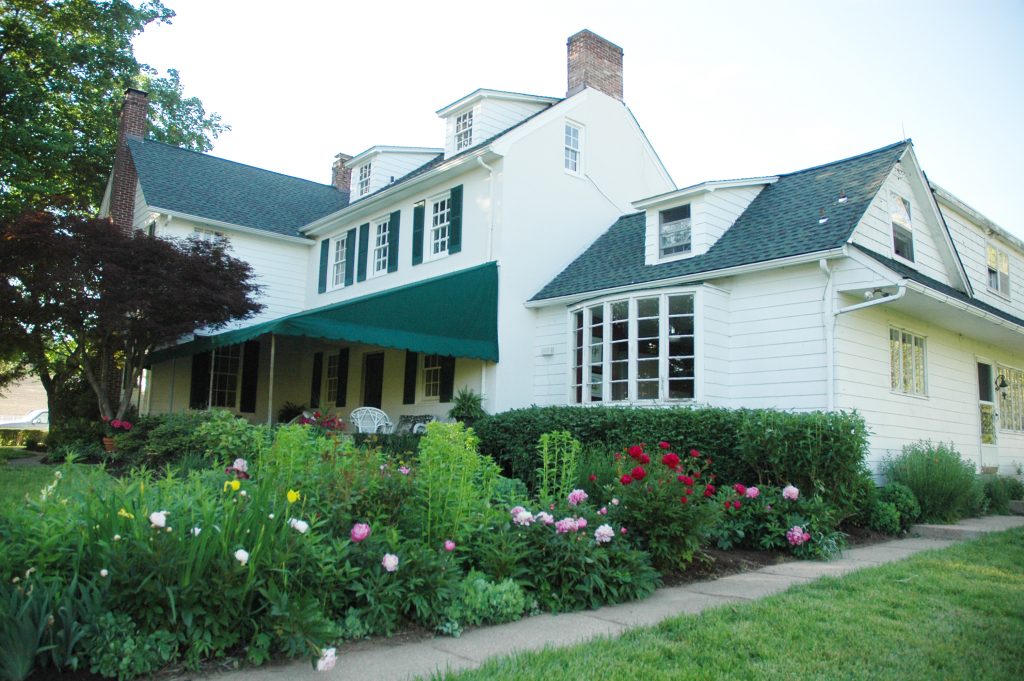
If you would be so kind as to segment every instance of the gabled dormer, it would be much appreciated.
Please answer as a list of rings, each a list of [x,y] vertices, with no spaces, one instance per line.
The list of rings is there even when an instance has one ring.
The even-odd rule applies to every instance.
[[[706,253],[744,211],[764,187],[777,181],[777,176],[707,182],[635,202],[632,206],[646,212],[645,245],[645,265],[651,265],[694,257]]]
[[[354,202],[385,187],[436,157],[443,149],[432,148],[385,146],[376,145],[345,162],[345,166],[351,170],[350,202]]]
[[[437,111],[438,116],[445,120],[446,131],[444,153],[448,158],[495,136],[559,101],[554,98],[484,89],[479,89]]]

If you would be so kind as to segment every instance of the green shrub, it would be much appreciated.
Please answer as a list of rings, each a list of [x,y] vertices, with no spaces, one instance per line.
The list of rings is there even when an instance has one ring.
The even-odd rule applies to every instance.
[[[353,433],[352,436],[356,445],[379,449],[386,454],[401,457],[412,458],[418,450],[419,444],[423,436],[419,434],[407,433],[392,433],[388,434],[372,433]]]
[[[87,653],[91,661],[90,668],[92,672],[108,678],[116,678],[122,681],[159,670],[174,658],[177,646],[176,637],[168,631],[159,630],[147,635],[140,633],[136,624],[127,615],[108,612],[98,618],[94,633],[86,640]]]
[[[440,633],[458,637],[466,626],[479,626],[485,624],[495,624],[519,620],[526,609],[527,599],[521,587],[509,578],[496,583],[480,572],[471,570],[462,581],[455,599],[445,610],[445,620],[436,628]]]
[[[851,500],[854,512],[843,521],[855,527],[869,527],[874,509],[879,500],[879,489],[869,472],[865,469],[862,474],[858,476],[854,485]]]
[[[910,488],[897,482],[891,482],[880,490],[879,495],[880,501],[890,503],[894,505],[899,515],[899,530],[905,531],[921,516],[921,507]]]
[[[864,459],[867,449],[867,432],[862,418],[855,413],[794,413],[769,410],[731,410],[720,408],[535,407],[513,410],[486,417],[475,424],[482,452],[491,455],[509,475],[522,479],[532,491],[537,489],[538,456],[534,445],[543,433],[565,430],[582,443],[585,451],[602,449],[607,453],[619,451],[623,443],[668,440],[684,452],[694,448],[713,459],[720,481],[746,481],[766,486],[792,484],[823,497],[837,509],[841,518],[854,514],[856,507],[855,497],[864,471]]]
[[[1009,501],[1024,498],[1024,483],[1012,477],[997,476],[982,476],[985,488],[985,496],[988,502],[989,511],[996,514],[1009,514]]]
[[[900,533],[902,529],[901,522],[901,515],[895,504],[887,501],[878,501],[875,506],[872,514],[870,528],[881,533],[889,535],[896,535]]]
[[[267,425],[253,425],[244,419],[235,417],[232,413],[225,410],[214,410],[196,429],[196,439],[205,449],[204,454],[213,461],[227,466],[237,459],[257,458],[268,448],[270,441],[270,431]]]
[[[900,483],[908,487],[920,505],[920,519],[924,522],[953,522],[977,509],[979,490],[972,464],[964,460],[952,444],[934,444],[928,441],[923,441],[904,446],[901,455],[885,458],[880,469],[890,482]],[[985,496],[981,489],[981,500]]]
[[[184,457],[209,456],[210,445],[199,429],[207,422],[221,417],[217,411],[190,411],[179,413],[142,417],[133,422],[133,429],[115,435],[116,450],[107,454],[105,458],[114,465],[120,467],[145,466],[152,468],[159,468],[169,463],[173,463]]]

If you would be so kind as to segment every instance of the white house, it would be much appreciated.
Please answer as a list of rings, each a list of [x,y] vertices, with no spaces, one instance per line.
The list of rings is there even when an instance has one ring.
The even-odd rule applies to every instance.
[[[445,415],[456,387],[483,393],[488,412],[537,404],[698,404],[802,410],[857,409],[869,423],[873,459],[922,437],[952,441],[974,462],[1011,468],[1024,459],[1024,245],[924,177],[909,141],[815,168],[777,176],[713,182],[677,190],[622,98],[622,49],[584,30],[568,39],[568,95],[554,98],[481,89],[439,110],[446,137],[436,148],[376,146],[355,156],[336,155],[333,185],[321,185],[144,140],[145,93],[128,92],[122,146],[104,209],[122,226],[170,236],[199,233],[228,239],[237,255],[253,263],[264,289],[265,313],[241,327],[196,337],[159,354],[150,372],[144,404],[153,414],[216,405],[256,420],[272,420],[285,401],[346,414],[355,406],[379,406],[392,415]]]

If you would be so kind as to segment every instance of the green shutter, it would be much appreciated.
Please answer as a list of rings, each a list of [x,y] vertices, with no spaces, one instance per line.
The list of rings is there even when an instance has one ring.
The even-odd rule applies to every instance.
[[[449,356],[441,356],[440,361],[441,373],[439,390],[440,394],[439,398],[440,402],[444,403],[451,402],[453,397],[454,391],[455,357]]]
[[[407,351],[406,356],[403,398],[403,404],[414,404],[415,400],[416,382],[418,370],[418,352]]]
[[[369,242],[369,233],[370,223],[365,223],[359,227],[358,264],[357,281],[365,281],[367,274],[368,244]]]
[[[321,242],[318,287],[318,293],[325,293],[327,288],[327,275],[330,246],[330,240],[326,239]]]
[[[316,352],[313,358],[313,365],[311,382],[310,405],[311,409],[318,409],[320,405],[321,384],[323,367],[323,352]]]
[[[346,406],[347,390],[347,386],[349,367],[349,348],[344,348],[339,351],[338,358],[338,385],[336,403],[337,408]]]
[[[353,228],[347,231],[346,240],[346,253],[345,280],[345,286],[351,286],[353,283],[353,279],[355,263],[356,243],[356,229]]]
[[[208,407],[212,353],[210,350],[192,355],[189,409],[202,410]]]
[[[414,206],[413,220],[412,265],[417,265],[422,263],[423,259],[423,246],[424,232],[425,210],[425,204],[422,201]]]
[[[260,346],[259,341],[248,341],[244,343],[240,402],[239,411],[245,413],[256,413],[256,397],[258,381]]]
[[[450,217],[448,254],[454,254],[461,251],[462,220],[463,196],[463,185],[454,186],[450,191]]]
[[[389,220],[388,235],[388,258],[387,269],[388,273],[397,271],[398,265],[399,237],[400,235],[400,211],[396,211],[391,213]]]

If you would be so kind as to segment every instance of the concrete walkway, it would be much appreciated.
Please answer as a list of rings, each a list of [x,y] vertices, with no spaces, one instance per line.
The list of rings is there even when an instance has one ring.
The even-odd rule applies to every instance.
[[[695,613],[725,604],[748,601],[784,591],[794,584],[804,584],[823,576],[838,576],[863,568],[901,560],[921,551],[944,548],[956,542],[1024,525],[1023,516],[991,516],[983,518],[967,519],[956,525],[938,526],[913,526],[910,537],[844,551],[841,557],[830,562],[792,561],[714,580],[661,589],[645,600],[574,613],[531,617],[517,622],[471,630],[459,638],[439,637],[415,641],[378,640],[352,643],[339,647],[337,665],[331,672],[321,673],[314,671],[308,661],[216,674],[204,677],[186,676],[181,679],[207,678],[222,681],[399,681],[424,677],[443,670],[459,670],[477,667],[490,657],[514,652],[569,645],[598,636],[616,636],[632,627],[651,625],[678,614]]]

